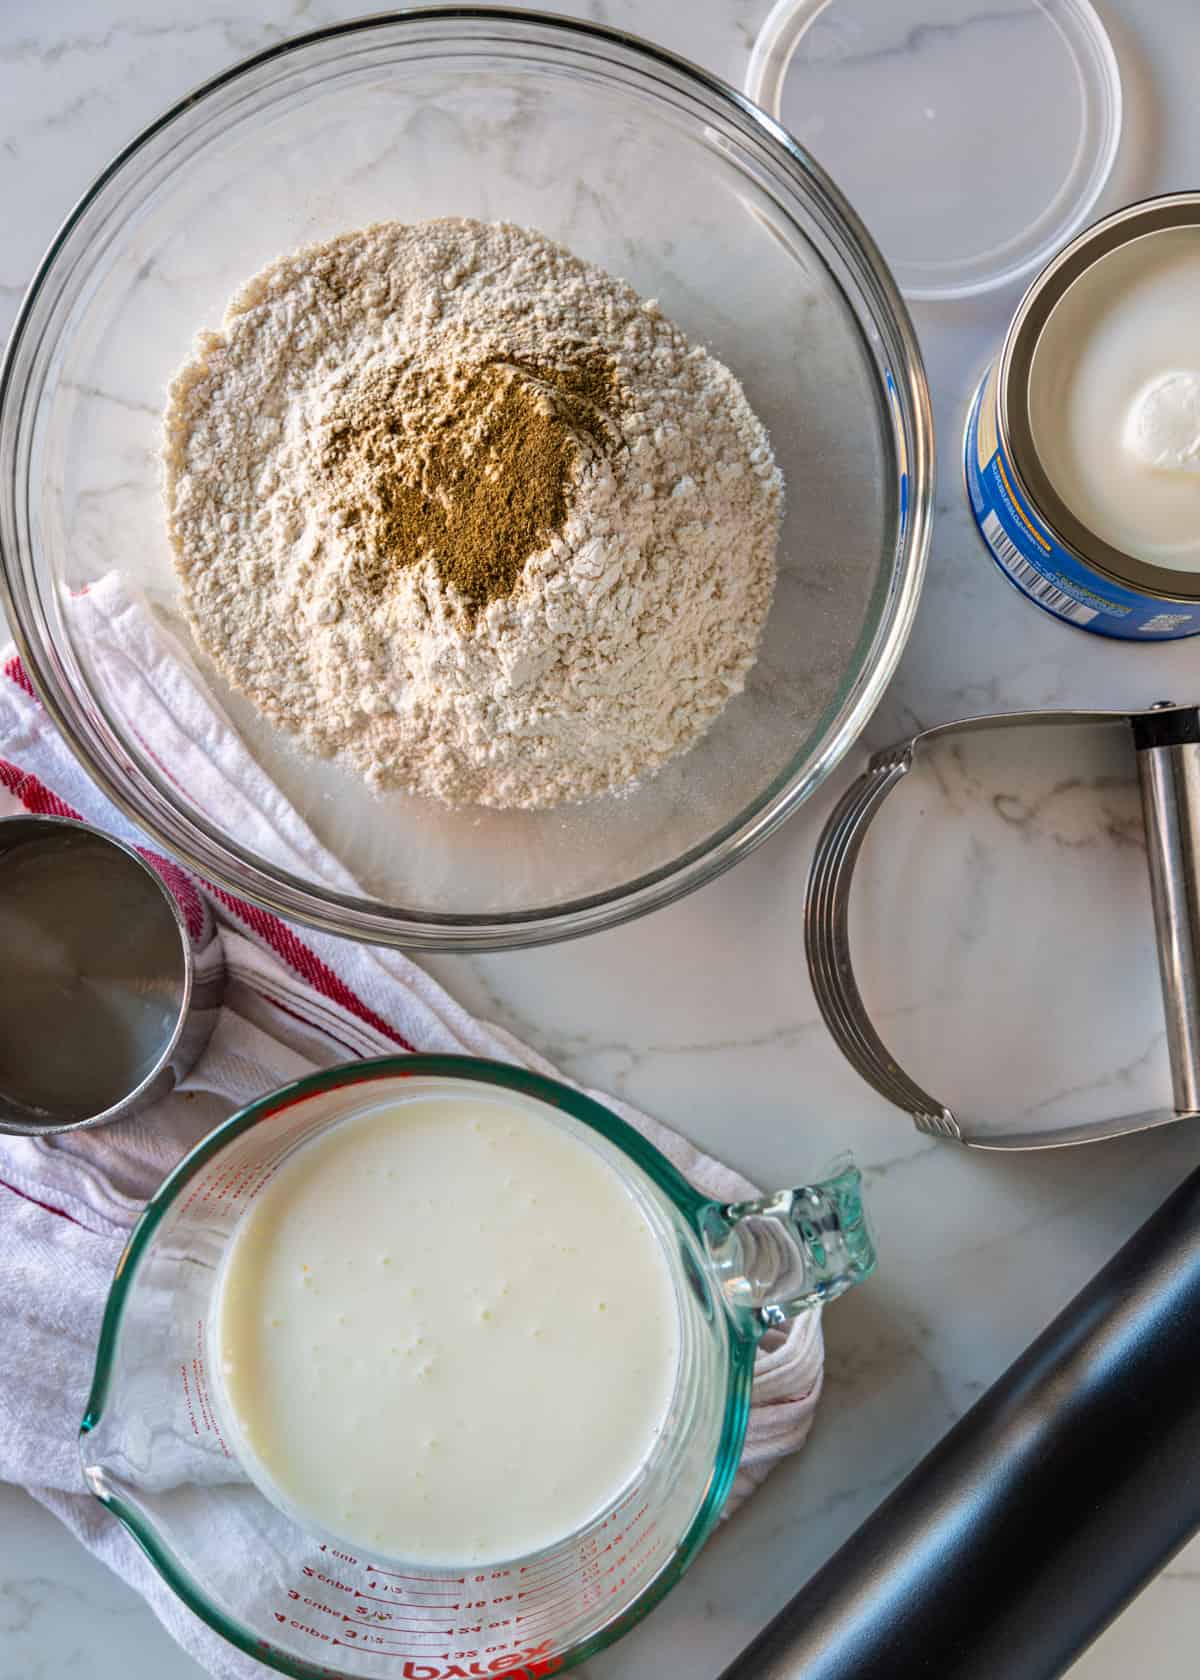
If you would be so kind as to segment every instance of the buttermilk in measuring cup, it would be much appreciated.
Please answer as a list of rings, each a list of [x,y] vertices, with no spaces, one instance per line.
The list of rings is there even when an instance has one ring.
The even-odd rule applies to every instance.
[[[233,1242],[219,1285],[215,1352],[239,1458],[265,1494],[301,1522],[360,1548],[432,1566],[511,1559],[559,1541],[613,1503],[649,1457],[670,1408],[681,1342],[673,1282],[657,1238],[630,1191],[603,1158],[516,1099],[456,1094],[389,1101],[348,1118],[297,1150],[260,1193]]]
[[[965,454],[966,481],[976,523],[995,560],[1014,585],[1045,610],[1081,628],[1118,638],[1149,641],[1200,634],[1200,194],[1186,193],[1138,203],[1100,222],[1069,245],[1035,281],[1019,307],[999,358],[979,390],[968,421]]]

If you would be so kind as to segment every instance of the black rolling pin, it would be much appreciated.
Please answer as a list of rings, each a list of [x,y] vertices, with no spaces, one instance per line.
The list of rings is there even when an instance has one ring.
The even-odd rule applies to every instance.
[[[1200,1174],[1198,1170],[1175,1192],[723,1674],[724,1680],[1049,1680],[1061,1674],[1200,1526]]]

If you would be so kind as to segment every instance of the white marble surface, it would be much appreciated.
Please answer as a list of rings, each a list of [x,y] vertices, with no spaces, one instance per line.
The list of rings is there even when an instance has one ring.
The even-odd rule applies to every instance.
[[[645,922],[557,950],[435,963],[450,989],[541,1048],[574,1076],[632,1097],[766,1183],[784,1184],[850,1146],[864,1167],[883,1257],[879,1279],[838,1306],[827,1321],[829,1382],[813,1441],[712,1544],[674,1596],[622,1645],[587,1667],[594,1680],[702,1680],[715,1675],[786,1596],[841,1540],[1195,1162],[1196,1132],[1180,1127],[1084,1153],[1021,1160],[975,1159],[921,1139],[845,1067],[820,1024],[804,973],[799,924],[808,860],[831,789],[730,877]],[[885,845],[871,842],[856,919],[865,990],[897,1051],[949,1097],[1002,1122],[1144,1108],[1164,1091],[1163,1055],[1137,808],[1127,765],[1098,743],[1046,742],[1037,757],[1008,737],[946,758],[902,795]],[[56,222],[103,161],[172,98],[248,51],[360,8],[330,0],[129,0],[8,0],[0,9],[0,326],[5,326]],[[1200,644],[1129,648],[1079,634],[1037,613],[1005,585],[977,545],[959,488],[958,442],[965,402],[995,346],[1015,298],[1005,293],[977,305],[917,311],[941,432],[941,485],[931,573],[915,636],[870,736],[875,743],[966,711],[1055,704],[1134,706],[1200,692]],[[198,1672],[160,1633],[148,1612],[21,1493],[0,1489],[0,1679],[181,1680]],[[1104,10],[1122,53],[1130,107],[1128,136],[1106,204],[1195,181],[1200,168],[1200,23],[1192,0],[1107,0]],[[1117,1680],[1131,1669],[1166,1680],[1193,1676],[1200,1629],[1200,1543],[1186,1551],[1076,1667],[1076,1680]],[[595,0],[578,11],[655,37],[737,81],[768,0]],[[994,52],[983,74],[993,90],[1005,81]]]

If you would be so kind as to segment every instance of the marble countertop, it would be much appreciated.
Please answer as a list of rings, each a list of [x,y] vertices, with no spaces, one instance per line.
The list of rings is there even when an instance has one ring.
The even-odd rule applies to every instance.
[[[437,976],[469,1006],[509,1027],[579,1079],[636,1100],[763,1183],[797,1182],[849,1147],[863,1167],[883,1257],[879,1278],[829,1313],[827,1393],[811,1442],[711,1544],[683,1584],[641,1629],[585,1670],[593,1680],[712,1678],[1195,1163],[1198,1137],[1190,1126],[1051,1157],[977,1159],[923,1138],[856,1079],[823,1030],[807,983],[799,931],[810,849],[837,788],[828,789],[735,872],[682,903],[627,928],[542,952],[436,961]],[[946,755],[900,796],[886,840],[869,843],[856,914],[864,989],[895,1050],[940,1091],[1001,1124],[1122,1113],[1163,1100],[1166,1073],[1137,799],[1130,765],[1103,741],[1053,736],[1037,752],[1010,735]],[[354,0],[54,0],[8,0],[0,10],[0,196],[0,328],[6,328],[55,224],[104,160],[172,99],[249,51],[360,10]],[[876,746],[926,724],[976,711],[1048,705],[1136,707],[1200,692],[1200,642],[1136,648],[1085,636],[1038,613],[1005,584],[978,544],[961,494],[958,455],[964,408],[1016,302],[1010,291],[976,304],[915,310],[935,400],[941,459],[933,560],[915,636],[867,739]],[[198,1674],[139,1603],[22,1492],[0,1488],[0,1680],[182,1680]],[[1129,105],[1126,141],[1103,208],[1157,190],[1195,185],[1200,161],[1200,108],[1194,96],[1200,29],[1193,0],[1103,0],[1121,56]],[[1200,1542],[1185,1552],[1076,1666],[1075,1680],[1117,1680],[1131,1668],[1163,1680],[1191,1677],[1200,1633]],[[770,0],[593,0],[565,9],[652,36],[738,83]],[[990,87],[1004,88],[1004,66],[989,58]]]

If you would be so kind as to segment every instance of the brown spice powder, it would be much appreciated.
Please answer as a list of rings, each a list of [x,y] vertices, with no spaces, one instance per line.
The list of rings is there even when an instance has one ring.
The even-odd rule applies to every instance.
[[[613,362],[604,352],[583,347],[558,363],[519,358],[446,366],[391,368],[364,379],[331,425],[322,454],[322,468],[330,481],[332,502],[354,554],[351,583],[378,598],[405,568],[430,557],[441,579],[472,611],[515,591],[528,556],[544,549],[567,521],[572,489],[587,461],[614,445],[612,418],[624,401]]]

